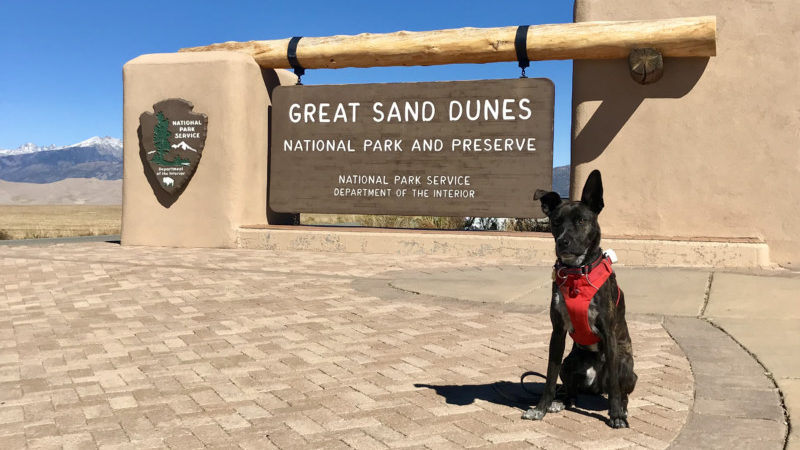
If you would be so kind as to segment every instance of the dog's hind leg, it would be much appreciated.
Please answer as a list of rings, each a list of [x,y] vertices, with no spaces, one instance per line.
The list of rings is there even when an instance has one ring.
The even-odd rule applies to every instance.
[[[588,382],[586,365],[579,350],[573,346],[573,348],[563,362],[560,374],[564,390],[560,403],[561,409],[557,409],[558,411],[571,406],[575,403],[578,393],[582,391]]]
[[[603,342],[603,351],[605,355],[606,365],[605,376],[606,376],[608,392],[610,425],[613,428],[628,428],[625,409],[623,405],[623,397],[620,380],[620,364],[613,363],[621,356],[617,340],[611,332],[608,318],[604,317],[601,324],[601,330]]]
[[[638,377],[633,370],[633,360],[632,356],[628,354],[620,355],[618,375],[619,373],[619,383],[623,409],[625,417],[627,417],[627,407],[629,394],[632,393],[635,387]]]

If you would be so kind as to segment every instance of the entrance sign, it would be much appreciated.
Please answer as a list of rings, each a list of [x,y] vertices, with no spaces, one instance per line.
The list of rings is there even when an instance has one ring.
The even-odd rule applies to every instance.
[[[554,86],[549,79],[523,79],[444,82],[311,86],[279,86],[273,91],[272,128],[270,156],[270,208],[280,212],[295,212],[500,217],[541,217],[541,209],[532,197],[536,189],[552,189]]]
[[[153,105],[153,112],[145,112],[140,115],[140,156],[144,164],[144,168],[154,191],[162,191],[168,195],[176,198],[181,194],[196,171],[206,140],[208,119],[205,114],[192,112],[193,104],[183,99],[174,98],[161,101]]]

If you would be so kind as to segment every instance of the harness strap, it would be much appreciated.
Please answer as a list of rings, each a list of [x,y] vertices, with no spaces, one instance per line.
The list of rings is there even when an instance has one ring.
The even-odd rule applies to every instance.
[[[602,256],[590,264],[575,268],[563,266],[559,261],[554,267],[553,278],[562,294],[572,327],[571,337],[578,345],[591,346],[601,339],[591,330],[588,317],[588,310],[592,299],[609,278],[616,278],[610,258]],[[621,289],[617,286],[618,291],[615,303],[618,307],[622,294]]]
[[[617,298],[615,304],[615,306],[619,306],[619,302],[621,298],[622,294],[621,287],[620,289],[619,284],[617,284],[617,288],[618,292]],[[612,272],[610,275],[610,278],[612,278],[616,279],[616,274]]]

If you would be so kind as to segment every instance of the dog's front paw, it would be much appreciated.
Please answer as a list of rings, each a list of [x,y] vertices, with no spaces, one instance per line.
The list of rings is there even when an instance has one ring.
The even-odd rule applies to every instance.
[[[627,418],[618,417],[620,418],[611,418],[609,423],[611,427],[616,429],[623,428],[629,428],[629,425],[626,419]]]
[[[554,400],[551,404],[547,409],[547,413],[548,412],[552,413],[559,412],[565,409],[566,405],[562,402],[558,400]]]
[[[522,414],[522,419],[533,420],[542,420],[546,414],[546,411],[533,408],[531,408]]]

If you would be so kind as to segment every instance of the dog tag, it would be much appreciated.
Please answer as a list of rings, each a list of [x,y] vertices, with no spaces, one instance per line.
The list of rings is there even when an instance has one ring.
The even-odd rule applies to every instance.
[[[606,249],[603,254],[610,260],[612,264],[617,263],[618,259],[616,253],[611,249]]]

